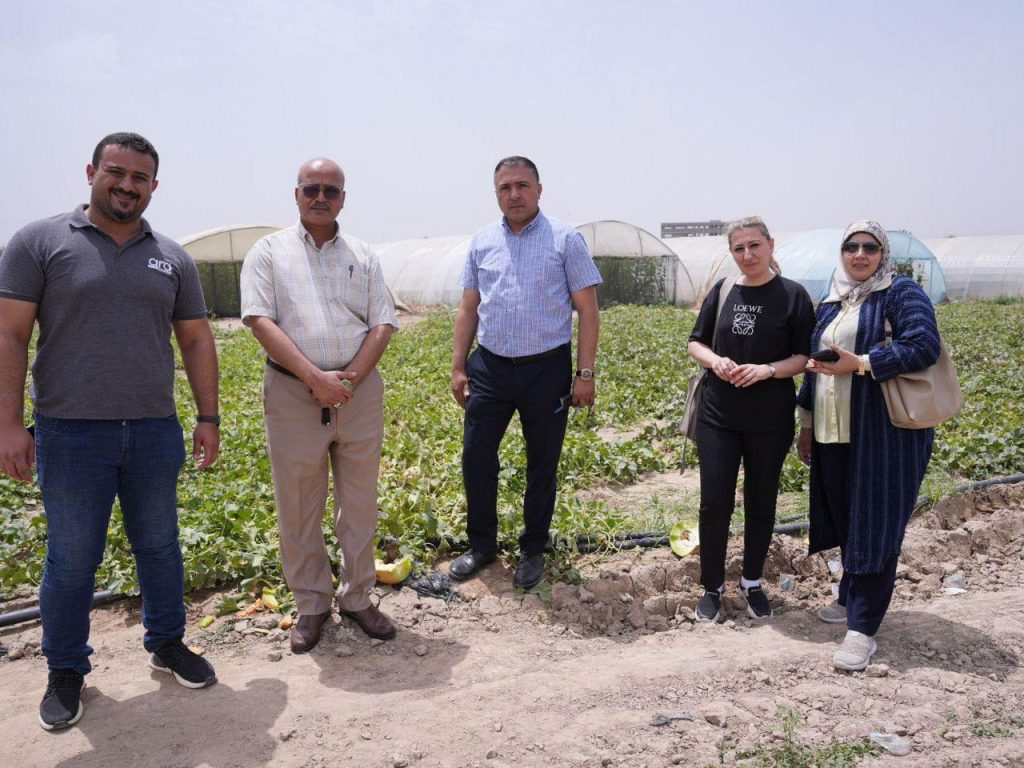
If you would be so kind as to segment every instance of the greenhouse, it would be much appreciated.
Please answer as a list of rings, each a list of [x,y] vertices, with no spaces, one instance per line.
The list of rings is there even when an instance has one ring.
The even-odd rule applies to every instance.
[[[599,288],[599,302],[604,306],[619,303],[635,303],[646,304],[668,302],[688,304],[694,301],[696,284],[686,267],[678,262],[670,248],[653,234],[631,224],[619,221],[597,221],[576,226],[584,238],[605,281]],[[375,245],[389,287],[404,300],[413,304],[457,304],[462,294],[459,281],[471,240],[470,235],[398,241]]]
[[[816,229],[797,235],[776,246],[775,255],[784,275],[801,283],[815,301],[825,299],[835,269],[844,231],[839,229]],[[913,277],[928,294],[934,304],[948,300],[945,277],[936,257],[921,241],[909,234],[897,231],[887,231],[890,242],[891,253],[898,272]]]
[[[380,260],[386,283],[393,292],[410,304],[429,305],[442,304],[453,305],[458,304],[462,294],[459,277],[463,268],[471,239],[470,235],[397,241],[373,245]]]
[[[695,287],[689,272],[666,243],[648,231],[622,221],[604,220],[576,226],[583,237],[604,281],[598,288],[598,300],[601,307],[617,304],[653,304],[664,303],[691,304],[695,298]]]
[[[183,238],[179,242],[194,260],[198,268],[208,310],[217,316],[236,317],[240,315],[240,296],[239,279],[242,263],[247,253],[260,238],[281,228],[269,225],[247,225],[235,227],[226,227],[210,230]]]
[[[671,238],[665,241],[675,254],[680,263],[680,267],[691,276],[694,288],[694,298],[689,301],[677,301],[681,304],[695,304],[701,302],[709,289],[720,279],[727,276],[739,276],[739,271],[729,251],[725,236],[699,236]],[[794,235],[785,233],[775,236],[776,249]]]
[[[953,237],[925,240],[925,244],[935,255],[945,275],[949,298],[956,300],[1006,298],[1024,299],[1024,235],[1001,235],[994,236]]]
[[[818,229],[800,233],[783,233],[775,236],[775,256],[785,276],[801,283],[815,301],[825,298],[835,268],[843,233],[841,229]],[[725,236],[670,239],[668,243],[695,279],[698,302],[716,282],[724,277],[738,275],[739,271],[728,250]],[[912,275],[927,292],[935,304],[949,299],[943,269],[936,257],[921,241],[903,232],[888,231],[893,257],[900,270]]]

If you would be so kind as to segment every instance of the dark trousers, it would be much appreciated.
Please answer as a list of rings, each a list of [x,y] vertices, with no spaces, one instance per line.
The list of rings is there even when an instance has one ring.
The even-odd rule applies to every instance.
[[[522,364],[493,354],[479,346],[466,363],[471,390],[465,412],[462,465],[467,502],[467,530],[470,546],[479,552],[492,553],[496,551],[498,530],[497,501],[499,470],[498,449],[513,414],[518,410],[526,446],[527,464],[524,506],[524,530],[519,540],[522,555],[532,555],[545,551],[555,504],[558,464],[567,423],[568,407],[560,407],[560,399],[571,392],[572,380],[571,351],[567,344],[552,356]]]
[[[725,582],[725,560],[739,467],[742,460],[744,471],[744,541],[743,576],[750,581],[760,579],[774,527],[778,487],[782,466],[793,439],[793,429],[756,432],[741,432],[716,428],[698,418],[697,433],[701,492],[699,525],[701,572],[701,583],[707,590],[718,590]]]
[[[882,572],[867,574],[854,574],[844,571],[839,587],[838,603],[847,608],[847,628],[871,636],[875,635],[889,607],[894,587],[898,558],[897,554],[888,559]],[[818,443],[815,447],[816,460],[820,462],[820,475],[826,506],[825,512],[843,541],[846,540],[849,524],[850,479],[849,472],[849,444],[826,444]]]

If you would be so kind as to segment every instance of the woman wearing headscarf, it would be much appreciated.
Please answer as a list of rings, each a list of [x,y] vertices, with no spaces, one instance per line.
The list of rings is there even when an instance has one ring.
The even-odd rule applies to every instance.
[[[792,377],[804,371],[815,316],[809,294],[799,283],[782,277],[773,255],[775,245],[764,222],[756,216],[730,223],[725,230],[730,251],[741,274],[737,280],[720,280],[704,300],[688,343],[689,354],[708,371],[697,419],[697,442],[700,470],[700,504],[699,521],[701,581],[705,591],[695,611],[697,621],[718,621],[725,582],[725,560],[739,467],[744,466],[744,548],[740,590],[746,600],[748,614],[757,620],[772,617],[771,603],[760,582],[774,527],[777,495],[783,462],[793,443],[795,392]]]
[[[863,220],[852,223],[845,232],[828,297],[819,306],[811,345],[814,351],[832,350],[838,357],[833,363],[810,359],[797,400],[802,424],[797,452],[810,469],[810,553],[841,547],[843,568],[837,603],[823,607],[817,615],[828,623],[847,623],[848,631],[833,660],[839,670],[863,670],[877,649],[875,636],[891,601],[899,552],[931,454],[934,429],[897,429],[890,421],[880,383],[903,373],[921,370],[935,364],[940,352],[940,338],[931,301],[915,280],[895,275],[887,234],[878,222]],[[886,344],[886,321],[891,327],[891,344]]]

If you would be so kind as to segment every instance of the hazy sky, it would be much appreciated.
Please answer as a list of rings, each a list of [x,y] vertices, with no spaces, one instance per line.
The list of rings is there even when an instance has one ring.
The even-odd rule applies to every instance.
[[[962,2],[603,2],[281,1],[3,2],[0,45],[1,155],[7,174],[0,214],[0,244],[22,225],[88,200],[84,169],[96,142],[107,133],[126,129],[147,135],[161,153],[160,182],[146,217],[158,230],[176,238],[210,228],[243,223],[290,224],[295,218],[293,195],[296,168],[312,155],[330,155],[346,168],[348,197],[341,224],[354,235],[372,241],[469,233],[497,216],[490,171],[502,155],[527,154],[540,165],[545,212],[575,223],[604,218],[623,219],[658,233],[660,222],[762,214],[776,232],[845,224],[866,216],[922,236],[1024,233],[1024,3],[1019,0]]]

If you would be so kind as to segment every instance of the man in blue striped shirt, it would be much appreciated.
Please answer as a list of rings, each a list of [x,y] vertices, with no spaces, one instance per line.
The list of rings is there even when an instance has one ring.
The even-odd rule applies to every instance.
[[[514,412],[518,410],[527,450],[527,484],[524,502],[524,530],[519,539],[521,554],[513,585],[524,590],[534,587],[544,575],[544,555],[555,503],[558,465],[570,405],[592,406],[595,398],[595,364],[599,327],[596,287],[602,280],[581,236],[575,229],[540,213],[539,202],[542,190],[536,165],[526,157],[512,156],[499,161],[494,172],[495,192],[503,217],[479,231],[471,242],[461,280],[463,295],[456,315],[451,381],[453,396],[465,410],[462,466],[467,499],[467,531],[471,549],[452,562],[449,570],[454,579],[466,580],[497,557],[498,448]],[[579,315],[577,370],[572,374],[571,346],[573,306]],[[469,355],[474,335],[478,340],[476,351]]]

